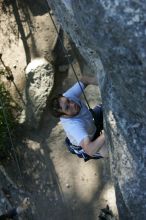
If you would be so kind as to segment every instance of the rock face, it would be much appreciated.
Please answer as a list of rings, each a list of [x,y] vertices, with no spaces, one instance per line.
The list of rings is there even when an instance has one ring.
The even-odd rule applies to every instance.
[[[103,102],[105,110],[104,114],[105,122],[105,128],[107,136],[108,145],[110,146],[110,159],[112,172],[115,185],[118,210],[119,214],[121,220],[144,220],[146,216],[145,212],[146,208],[146,123],[146,88],[145,90],[146,81],[146,14],[145,16],[146,5],[145,1],[127,0],[122,1],[118,0],[113,1],[109,0],[96,1],[90,0],[79,1],[69,0],[49,0],[48,2],[61,23],[63,28],[70,36],[75,43],[84,58],[91,69],[98,78]]]
[[[25,110],[24,114],[25,114],[24,121],[25,119],[26,124],[32,128],[37,128],[39,124],[43,111],[46,106],[46,102],[48,98],[54,82],[54,73],[51,65],[49,62],[42,58],[37,58],[39,59],[35,59],[30,63],[29,63],[26,69],[26,80],[25,95],[24,93],[26,103]]]

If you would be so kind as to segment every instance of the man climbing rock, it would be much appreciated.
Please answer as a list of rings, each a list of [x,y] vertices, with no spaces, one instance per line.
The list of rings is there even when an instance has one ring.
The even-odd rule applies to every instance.
[[[93,109],[94,119],[91,112],[80,98],[81,94],[88,84],[97,85],[97,81],[93,78],[88,77],[84,75],[81,80],[63,94],[53,98],[50,103],[50,111],[54,117],[60,117],[60,121],[66,133],[67,137],[66,142],[76,149],[80,148],[80,150],[90,157],[88,159],[96,157],[96,159],[102,158],[107,156],[107,151],[105,143],[105,137],[103,129],[103,120],[102,105],[97,106]],[[77,154],[77,151],[73,152]]]

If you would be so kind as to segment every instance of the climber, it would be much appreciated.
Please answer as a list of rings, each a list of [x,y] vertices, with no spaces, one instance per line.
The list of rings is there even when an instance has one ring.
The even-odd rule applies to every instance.
[[[80,152],[84,152],[88,156],[92,158],[96,157],[98,159],[103,157],[107,157],[107,151],[105,143],[105,137],[103,129],[103,122],[102,105],[96,106],[93,110],[95,116],[93,121],[92,114],[82,100],[78,99],[88,84],[97,85],[97,79],[86,76],[83,76],[81,80],[68,90],[62,95],[58,95],[58,96],[51,99],[50,106],[50,111],[54,117],[60,117],[60,121],[66,133],[67,137],[66,141],[68,145],[73,146],[77,150],[79,146]],[[76,151],[71,153],[78,153]],[[87,160],[89,159],[91,158],[87,158]],[[86,158],[85,159],[86,162]]]

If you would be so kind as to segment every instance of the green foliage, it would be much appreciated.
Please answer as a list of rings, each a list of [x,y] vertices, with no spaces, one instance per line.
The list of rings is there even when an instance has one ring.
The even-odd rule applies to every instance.
[[[3,84],[3,83],[0,83],[0,155],[1,157],[6,156],[6,155],[8,144],[10,144],[10,140],[8,130],[9,127],[9,131],[12,132],[13,128],[14,128],[15,122],[12,112],[12,108],[10,104],[12,99],[8,91],[7,92]]]

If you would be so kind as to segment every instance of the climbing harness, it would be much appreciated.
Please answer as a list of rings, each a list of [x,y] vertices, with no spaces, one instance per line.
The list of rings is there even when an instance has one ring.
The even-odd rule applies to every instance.
[[[83,158],[85,162],[86,162],[91,159],[99,159],[103,158],[100,153],[96,153],[92,156],[90,156],[81,148],[83,147],[73,145],[67,137],[66,136],[65,143],[68,149],[71,153],[76,155],[80,158]]]

